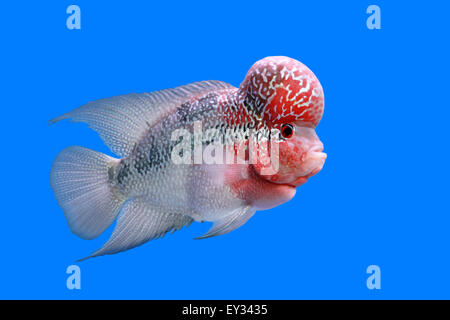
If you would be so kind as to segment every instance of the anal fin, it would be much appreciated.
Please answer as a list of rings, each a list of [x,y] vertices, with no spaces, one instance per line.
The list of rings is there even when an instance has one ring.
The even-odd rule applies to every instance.
[[[116,226],[109,240],[98,250],[93,253],[89,256],[78,261],[81,261],[89,258],[121,252],[141,245],[148,241],[162,237],[166,232],[178,230],[194,221],[188,216],[176,213],[168,213],[163,211],[159,208],[154,206],[145,198],[138,197],[129,200],[125,203],[119,214]]]

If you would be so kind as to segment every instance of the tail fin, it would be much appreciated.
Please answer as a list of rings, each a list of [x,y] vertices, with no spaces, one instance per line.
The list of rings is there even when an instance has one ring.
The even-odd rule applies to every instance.
[[[50,183],[58,203],[62,208],[64,212],[70,228],[72,232],[84,239],[92,239],[98,236],[112,224],[126,199],[115,193],[112,187],[109,176],[109,169],[116,165],[119,160],[89,149],[73,146],[65,149],[59,153],[53,163],[50,175]]]

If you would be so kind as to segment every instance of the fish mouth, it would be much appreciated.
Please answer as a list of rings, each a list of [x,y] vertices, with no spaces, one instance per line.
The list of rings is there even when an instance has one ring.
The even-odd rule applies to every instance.
[[[311,152],[324,153],[322,152],[324,148],[322,144],[321,143],[316,145],[315,145],[308,151]],[[326,157],[326,154],[325,155]]]
[[[322,152],[323,147],[318,146],[311,149],[308,154],[306,158],[307,163],[305,173],[304,173],[298,177],[293,181],[287,184],[294,187],[298,187],[306,183],[308,179],[315,175],[322,170],[324,164],[328,154]]]
[[[307,180],[321,171],[324,165],[327,155],[326,153],[322,152],[324,148],[321,143],[310,148],[304,158],[302,158],[303,164],[302,169],[292,181],[287,181],[283,179],[285,181],[273,181],[270,177],[265,177],[259,174],[257,170],[252,166],[255,174],[268,183],[279,186],[284,186],[292,188],[296,188],[302,185],[307,182]]]
[[[308,179],[316,174],[321,171],[322,167],[320,167],[313,170],[307,175],[296,178],[293,182],[287,183],[286,184],[288,185],[296,188],[302,185],[307,182]]]

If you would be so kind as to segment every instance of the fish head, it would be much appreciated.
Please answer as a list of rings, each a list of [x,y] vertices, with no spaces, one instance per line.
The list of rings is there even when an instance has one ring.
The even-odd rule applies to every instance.
[[[315,129],[322,117],[324,109],[324,96],[322,86],[312,71],[299,61],[286,57],[267,57],[255,63],[249,71],[240,89],[244,106],[249,114],[262,123],[272,131],[269,141],[264,147],[262,143],[257,144],[258,157],[253,165],[255,170],[261,177],[269,182],[297,187],[301,185],[322,169],[327,155],[322,152],[324,147],[317,135]]]

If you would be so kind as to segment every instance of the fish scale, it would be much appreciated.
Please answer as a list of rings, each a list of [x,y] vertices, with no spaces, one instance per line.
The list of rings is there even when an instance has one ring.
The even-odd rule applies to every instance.
[[[174,164],[171,160],[172,150],[178,141],[172,141],[170,136],[173,131],[180,128],[191,128],[195,121],[202,120],[203,130],[221,128],[217,133],[218,137],[222,138],[226,130],[230,129],[235,132],[242,129],[236,124],[230,127],[225,117],[217,117],[217,110],[223,110],[224,106],[218,100],[219,93],[209,93],[182,104],[175,114],[170,114],[153,127],[149,128],[134,150],[128,157],[121,160],[117,169],[117,185],[125,198],[143,196],[152,199],[152,203],[166,210],[177,209],[188,207],[193,213],[195,220],[201,221],[214,219],[216,213],[228,212],[232,203],[231,210],[243,204],[232,193],[228,185],[218,185],[214,183],[215,177],[210,176],[209,171],[201,166],[182,165]],[[201,140],[204,147],[218,139],[214,136],[205,137]],[[229,94],[236,94],[236,89],[229,92],[222,92],[222,95]],[[169,192],[176,193],[176,198],[166,196]],[[201,181],[201,185],[196,185],[195,181]],[[181,205],[174,207],[174,202]],[[190,188],[186,188],[186,184],[190,184]],[[209,119],[207,115],[213,115]],[[227,104],[227,108],[232,106]],[[175,183],[180,181],[185,183]]]

